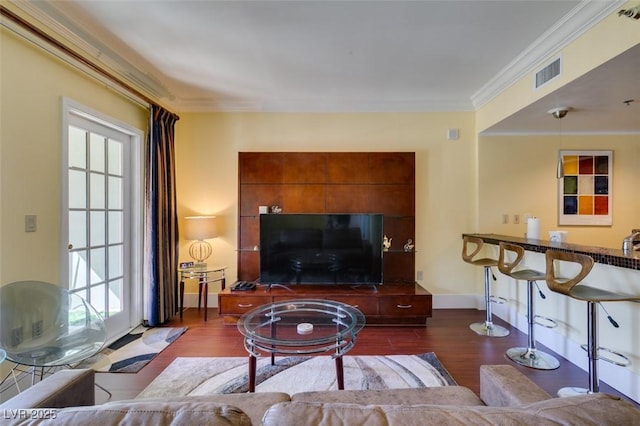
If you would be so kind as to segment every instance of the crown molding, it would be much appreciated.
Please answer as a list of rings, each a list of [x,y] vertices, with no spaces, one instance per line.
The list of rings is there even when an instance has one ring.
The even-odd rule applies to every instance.
[[[554,56],[558,55],[561,50],[602,20],[618,9],[627,0],[601,1],[584,0],[521,53],[471,97],[471,101],[476,110],[493,99],[513,84],[534,70],[541,67]]]
[[[169,100],[175,99],[168,88],[148,74],[143,72],[109,48],[103,45],[83,29],[60,13],[50,2],[30,2],[22,0],[14,0],[10,3],[15,6],[32,21],[36,21],[38,26],[54,38],[62,42],[72,50],[86,57],[131,86],[139,89],[151,98]]]
[[[366,102],[343,100],[322,102],[314,101],[294,101],[266,102],[258,100],[247,100],[235,102],[223,101],[212,98],[203,98],[193,99],[177,98],[171,103],[171,107],[179,112],[269,112],[292,113],[296,112],[303,113],[359,113],[400,112],[415,113],[428,112],[470,112],[475,110],[470,102],[454,102],[446,101],[430,102],[376,101]]]

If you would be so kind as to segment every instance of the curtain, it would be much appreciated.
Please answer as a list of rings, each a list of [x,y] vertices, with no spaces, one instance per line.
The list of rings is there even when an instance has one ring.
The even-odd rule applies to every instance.
[[[151,110],[147,145],[145,155],[146,172],[145,177],[145,231],[144,235],[146,296],[146,318],[148,325],[155,326],[163,323],[178,312],[177,292],[178,230],[175,175],[174,128],[178,116],[156,105],[152,105]]]

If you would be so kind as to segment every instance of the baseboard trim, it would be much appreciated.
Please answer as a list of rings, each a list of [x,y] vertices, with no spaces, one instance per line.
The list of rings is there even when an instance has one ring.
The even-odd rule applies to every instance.
[[[433,309],[484,309],[484,297],[474,294],[457,294],[455,295],[432,295],[432,305]]]

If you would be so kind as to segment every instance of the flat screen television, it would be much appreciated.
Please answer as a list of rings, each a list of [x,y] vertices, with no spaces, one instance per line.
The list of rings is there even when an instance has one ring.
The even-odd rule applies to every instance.
[[[262,214],[260,218],[260,282],[266,284],[352,284],[381,284],[383,280],[383,214]]]

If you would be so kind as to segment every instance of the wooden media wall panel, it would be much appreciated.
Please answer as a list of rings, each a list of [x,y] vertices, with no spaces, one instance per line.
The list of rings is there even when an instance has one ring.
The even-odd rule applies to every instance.
[[[240,152],[239,157],[238,280],[257,281],[259,277],[259,206],[279,206],[283,213],[382,213],[384,217],[384,233],[393,240],[391,249],[384,253],[384,287],[393,283],[394,294],[405,292],[407,297],[424,298],[426,292],[415,284],[415,252],[404,252],[403,247],[409,238],[415,242],[415,152],[332,153],[260,152]],[[382,300],[390,295],[384,291],[370,297],[376,298],[376,317],[386,317],[389,323],[401,323],[403,315],[382,309],[385,305]],[[323,291],[329,292],[335,299],[345,295],[347,286],[327,285]],[[428,306],[421,302],[421,314],[411,320],[431,315],[431,298],[429,293]],[[297,298],[312,297],[303,290],[308,286],[291,286]],[[236,297],[234,292],[221,292],[221,314],[225,316],[225,297]],[[408,318],[417,312],[407,312],[403,316]]]

